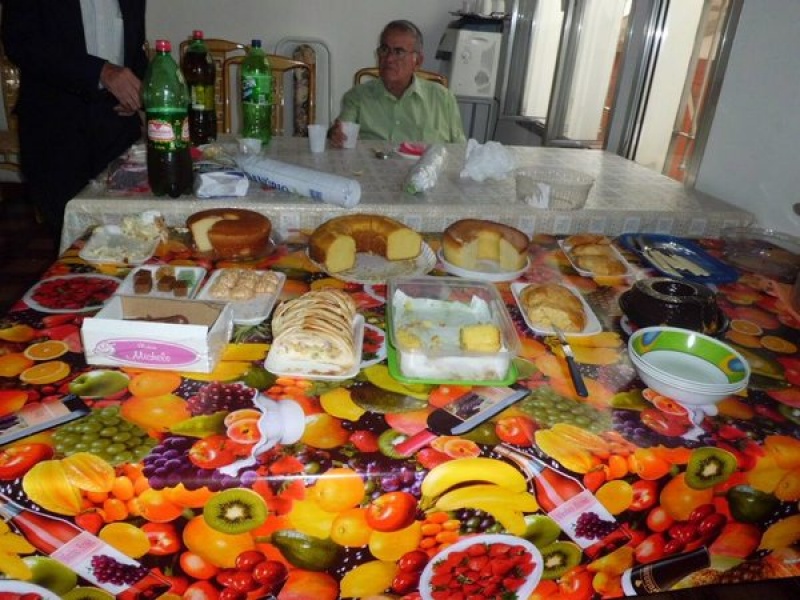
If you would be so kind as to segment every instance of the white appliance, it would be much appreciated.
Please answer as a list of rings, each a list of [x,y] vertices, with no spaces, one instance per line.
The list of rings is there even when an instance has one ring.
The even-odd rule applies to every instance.
[[[450,88],[456,96],[466,96],[476,98],[493,98],[497,96],[496,89],[503,40],[502,33],[503,25],[501,19],[465,17],[450,23],[441,40],[435,56],[449,63],[448,79]]]

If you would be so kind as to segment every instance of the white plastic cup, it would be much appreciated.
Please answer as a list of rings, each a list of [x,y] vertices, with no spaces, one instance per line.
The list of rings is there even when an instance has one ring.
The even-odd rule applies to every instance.
[[[260,153],[262,148],[262,141],[256,138],[239,138],[238,140],[239,150],[241,154],[251,155]]]
[[[358,123],[347,121],[341,122],[342,131],[345,136],[343,147],[347,149],[352,149],[356,147],[358,139],[358,134],[360,127]]]
[[[312,124],[308,126],[308,134],[310,151],[313,153],[321,153],[325,151],[328,125],[316,124]]]

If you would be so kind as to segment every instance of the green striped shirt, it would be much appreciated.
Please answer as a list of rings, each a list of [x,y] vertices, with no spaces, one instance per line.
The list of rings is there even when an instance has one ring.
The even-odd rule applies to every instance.
[[[359,138],[366,140],[380,139],[395,142],[407,141],[453,143],[466,141],[457,101],[452,92],[441,84],[423,79],[415,76],[412,83],[399,99],[387,91],[380,79],[374,79],[354,87],[345,94],[342,100],[341,121],[354,121],[360,124]]]

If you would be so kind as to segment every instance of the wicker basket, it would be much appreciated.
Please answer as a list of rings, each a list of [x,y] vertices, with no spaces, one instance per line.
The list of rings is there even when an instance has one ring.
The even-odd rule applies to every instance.
[[[558,210],[572,210],[582,208],[585,204],[594,181],[594,177],[578,171],[562,168],[530,167],[517,170],[516,177],[517,198],[521,201],[536,207]]]

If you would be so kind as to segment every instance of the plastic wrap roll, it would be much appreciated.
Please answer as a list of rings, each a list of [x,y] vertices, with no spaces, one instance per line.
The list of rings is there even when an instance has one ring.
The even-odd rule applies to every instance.
[[[252,180],[277,189],[294,193],[346,208],[350,208],[359,203],[361,194],[360,183],[353,179],[319,171],[257,156],[240,156],[237,160],[238,165],[248,176]]]
[[[410,171],[405,184],[405,189],[409,194],[414,194],[426,191],[432,189],[436,184],[439,175],[444,166],[447,154],[446,148],[440,144],[432,144],[425,152],[419,160]]]

